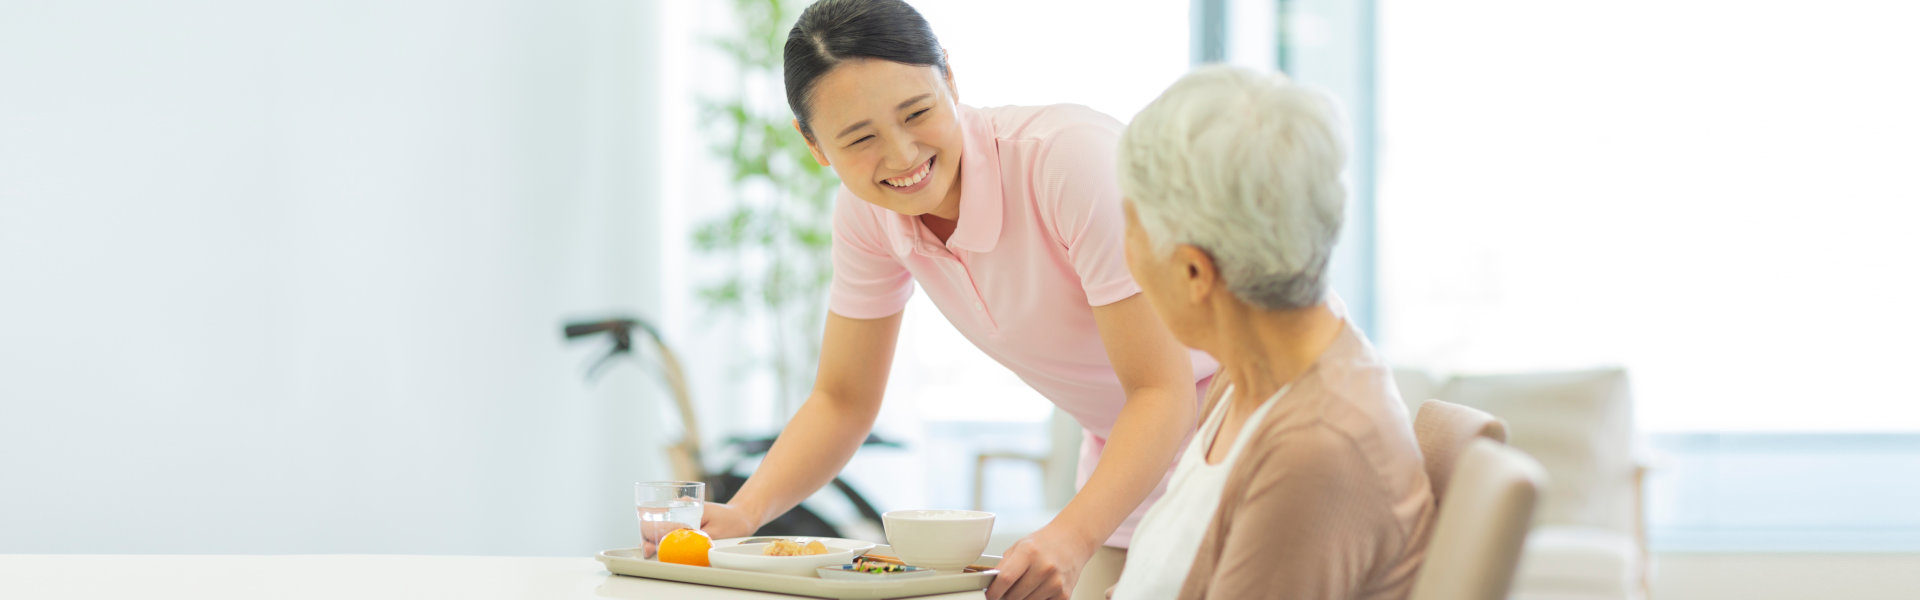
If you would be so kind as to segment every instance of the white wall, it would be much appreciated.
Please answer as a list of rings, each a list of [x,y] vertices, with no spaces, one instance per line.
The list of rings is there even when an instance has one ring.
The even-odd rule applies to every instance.
[[[199,0],[158,3],[0,1],[0,552],[580,554],[633,542],[630,481],[660,477],[657,387],[637,369],[620,370],[590,392],[579,377],[589,351],[559,341],[562,317],[605,310],[646,311],[657,305],[656,161],[655,3],[612,0],[318,2]]]

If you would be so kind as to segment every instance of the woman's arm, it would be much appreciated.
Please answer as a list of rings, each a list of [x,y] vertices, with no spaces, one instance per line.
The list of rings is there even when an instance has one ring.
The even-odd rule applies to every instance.
[[[845,466],[870,431],[881,407],[903,313],[875,319],[853,319],[829,312],[826,322],[819,367],[812,393],[782,431],[760,466],[728,505],[709,504],[703,517],[703,529],[717,539],[750,535],[762,525],[789,510],[829,482]]]
[[[1093,310],[1108,356],[1126,393],[1125,404],[1107,442],[1100,461],[1085,486],[1055,519],[1055,523],[1071,524],[1098,546],[1144,501],[1168,471],[1175,455],[1194,428],[1196,408],[1195,383],[1189,351],[1166,329],[1143,296],[1137,295]]]
[[[1154,489],[1166,473],[1178,449],[1195,427],[1195,383],[1189,351],[1167,330],[1144,297],[1137,295],[1092,309],[1110,361],[1125,391],[1125,402],[1099,463],[1086,484],[1045,528],[1010,548],[1000,566],[1001,574],[987,592],[989,599],[1070,596],[1085,562]]]

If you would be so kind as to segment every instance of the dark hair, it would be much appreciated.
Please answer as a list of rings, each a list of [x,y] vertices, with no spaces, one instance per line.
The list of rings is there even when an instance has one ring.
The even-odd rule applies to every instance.
[[[809,96],[818,79],[844,60],[852,58],[872,58],[912,65],[938,67],[944,77],[949,74],[944,52],[927,21],[913,8],[901,0],[820,0],[804,10],[790,32],[784,48],[784,77],[788,102],[804,134],[811,138]]]

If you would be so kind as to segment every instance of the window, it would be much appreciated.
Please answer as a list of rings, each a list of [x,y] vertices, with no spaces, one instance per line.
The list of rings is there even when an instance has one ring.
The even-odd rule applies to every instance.
[[[1920,44],[1906,29],[1920,14],[1913,5],[1856,0],[1809,4],[1707,0],[1551,3],[1487,0],[1435,3],[1387,0],[1379,19],[1379,295],[1383,346],[1400,362],[1496,371],[1617,362],[1632,373],[1640,424],[1649,431],[1920,432],[1920,396],[1906,374],[1920,355],[1909,344],[1920,336],[1920,290],[1912,274],[1920,240],[1908,230],[1919,220],[1920,86],[1908,73]]]
[[[1920,9],[1900,4],[1850,0],[1816,5],[1695,0],[1593,4],[1474,0],[1441,4],[1386,0],[1345,16],[1327,2],[1292,0],[1281,4],[1282,67],[1359,108],[1355,166],[1379,191],[1361,214],[1375,216],[1371,253],[1377,257],[1375,338],[1397,365],[1502,372],[1623,364],[1633,377],[1637,417],[1658,454],[1647,501],[1654,548],[1664,551],[1910,551],[1920,547],[1920,525],[1907,510],[1920,489],[1897,474],[1920,458],[1920,404],[1903,376],[1919,353],[1907,347],[1920,333],[1920,289],[1910,274],[1920,239],[1903,231],[1920,217],[1920,185],[1910,176],[1920,159],[1920,85],[1904,74],[1920,46],[1901,26],[1920,17]],[[1316,72],[1352,53],[1375,54],[1354,68]],[[1342,50],[1343,34],[1368,46]]]

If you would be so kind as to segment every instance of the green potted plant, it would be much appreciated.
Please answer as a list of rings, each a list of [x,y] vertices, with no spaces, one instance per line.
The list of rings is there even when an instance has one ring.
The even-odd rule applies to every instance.
[[[728,257],[728,268],[699,288],[699,296],[710,309],[744,319],[764,319],[770,351],[749,359],[772,372],[780,415],[791,415],[810,390],[821,337],[830,272],[831,217],[833,197],[839,182],[833,171],[815,161],[791,123],[793,117],[780,90],[785,39],[803,3],[786,0],[734,0],[734,13],[741,26],[730,35],[711,40],[737,67],[743,91],[727,98],[704,98],[699,102],[706,123],[714,125],[715,151],[728,165],[732,206],[724,215],[697,226],[693,239],[695,250],[705,255]],[[773,95],[748,94],[752,89],[773,89]]]

